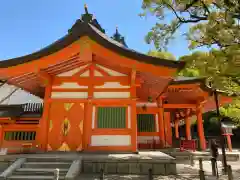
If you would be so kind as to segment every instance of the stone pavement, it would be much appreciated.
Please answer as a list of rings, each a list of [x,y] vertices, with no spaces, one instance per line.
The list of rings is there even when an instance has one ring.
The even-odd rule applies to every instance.
[[[174,176],[173,175],[169,176],[154,176],[154,180],[199,180],[198,169],[199,171],[199,166],[198,161],[194,161],[195,165],[194,166],[183,164],[177,164],[177,169],[178,175]],[[128,175],[105,175],[104,180],[148,180],[148,176]],[[236,162],[228,162],[228,164],[232,166],[234,180],[240,180],[240,161]],[[206,176],[206,180],[216,180],[216,177],[212,177],[211,174],[211,165],[209,161],[203,161],[203,169],[205,172]],[[99,180],[99,176],[100,175],[97,174],[93,175],[82,175],[76,180]],[[222,175],[221,170],[222,169],[221,162],[218,162],[218,170],[220,174],[220,176],[218,180],[228,180],[228,178],[226,175]]]
[[[199,168],[198,161],[194,161],[194,166],[193,166],[186,164],[177,164],[177,171],[178,175],[176,176],[158,176],[154,177],[154,180],[158,180],[162,179],[169,180],[199,180],[199,177],[198,172]],[[0,156],[0,159],[13,159],[17,157],[19,158],[20,156],[27,157],[42,157],[46,158],[49,157],[59,159],[57,158],[75,159],[79,157],[79,156],[83,156],[88,159],[89,157],[90,159],[95,155],[93,154],[85,154],[73,153],[69,154],[67,153],[61,154],[57,154],[51,153],[53,154],[41,154],[35,155],[37,154],[27,155],[16,155],[16,157],[14,155],[6,156]],[[122,155],[102,154],[101,156],[99,153],[97,157],[105,159],[107,155],[109,159],[114,159],[120,159],[118,158],[125,160],[130,158],[131,159],[135,159],[136,156],[141,156],[141,159],[155,159],[162,153],[158,153],[154,152],[149,154],[142,153],[139,155],[131,155],[129,158],[129,155]],[[104,179],[107,180],[148,180],[148,176],[128,175],[106,175]],[[240,179],[240,161],[234,161],[236,162],[229,161],[228,164],[232,166],[233,174],[234,176],[234,180]],[[99,180],[99,174],[91,175],[83,174],[77,179],[86,180]],[[211,173],[211,166],[210,161],[203,161],[203,168],[206,173],[206,175],[210,175]],[[228,178],[226,176],[220,175],[222,176],[218,179],[221,180],[227,180]],[[209,176],[205,178],[207,179],[205,180],[214,180],[217,178]],[[170,158],[165,155],[159,159],[163,160],[166,159],[168,160]],[[221,162],[218,162],[219,172],[221,172]]]

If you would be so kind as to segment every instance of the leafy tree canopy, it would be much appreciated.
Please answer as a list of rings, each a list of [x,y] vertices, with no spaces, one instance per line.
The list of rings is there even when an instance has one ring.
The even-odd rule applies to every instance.
[[[147,43],[153,43],[158,51],[166,50],[169,43],[177,34],[178,30],[183,26],[187,26],[188,30],[184,35],[189,42],[189,48],[193,49],[204,46],[212,50],[208,52],[196,52],[192,54],[181,57],[180,60],[187,62],[187,67],[179,74],[183,76],[198,77],[204,76],[213,78],[214,86],[218,89],[226,91],[229,93],[240,93],[240,23],[240,5],[239,1],[233,0],[151,0],[143,0],[142,6],[143,10],[142,16],[147,16],[149,13],[157,18],[157,21],[145,38]],[[240,102],[237,98],[233,104],[221,108],[222,115],[231,117],[240,124],[240,110],[239,106]]]
[[[218,76],[225,81],[232,81],[240,86],[240,33],[239,29],[240,11],[240,4],[238,1],[230,0],[174,0],[176,1],[168,0],[143,0],[142,8],[145,11],[140,15],[145,16],[149,12],[157,18],[157,22],[146,37],[146,43],[154,43],[156,49],[160,51],[166,48],[172,38],[173,39],[180,27],[185,25],[190,29],[185,34],[188,41],[189,39],[189,48],[193,49],[202,46],[213,47],[218,48],[206,54],[198,52],[192,55],[191,58],[200,57],[205,59],[205,61],[197,63],[205,63],[204,68],[209,65],[208,74],[211,66],[212,70],[211,73]],[[190,76],[201,74],[202,70],[199,72],[189,69]],[[232,90],[235,91],[235,84]],[[182,59],[190,58],[189,56]],[[206,59],[210,57],[210,60]]]
[[[169,41],[175,34],[178,29],[185,24],[190,24],[189,32],[185,33],[190,41],[190,48],[193,48],[208,45],[206,46],[216,45],[222,48],[233,47],[239,48],[240,33],[239,31],[240,9],[240,5],[238,1],[230,0],[161,0],[143,0],[142,7],[144,11],[141,15],[145,16],[147,12],[149,12],[156,16],[159,20],[149,33],[146,39],[149,44],[152,40],[154,42],[157,49],[165,48]],[[171,21],[164,21],[169,15],[169,11],[174,16]]]
[[[239,83],[233,81],[232,77],[224,76],[222,74],[236,71],[237,74],[237,68],[233,66],[229,66],[225,56],[219,56],[219,52],[220,54],[222,52],[218,50],[213,50],[209,52],[196,52],[190,55],[187,55],[180,58],[180,60],[184,61],[188,64],[186,64],[186,68],[179,73],[180,76],[195,77],[211,77],[214,81],[214,86],[230,94],[232,93],[239,94],[240,90],[240,88]],[[230,117],[239,127],[240,125],[240,102],[239,98],[235,98],[232,103],[224,107],[220,107],[220,112],[222,116]],[[216,55],[215,53],[217,53],[217,57]]]
[[[240,87],[239,82],[238,82],[234,79],[235,75],[240,74],[239,72],[240,68],[233,65],[231,65],[230,61],[229,63],[227,58],[222,51],[214,49],[209,52],[196,52],[190,55],[187,55],[180,58],[181,61],[185,61],[187,63],[186,68],[182,71],[181,71],[179,75],[183,76],[194,77],[209,77],[214,80],[214,87],[221,90],[229,93],[230,94],[235,93],[233,94],[238,94],[240,91]],[[232,74],[232,76],[226,76],[226,74]]]
[[[215,80],[214,85],[215,85],[222,90],[226,90],[230,93],[235,92],[239,92],[240,80],[240,44],[239,46],[240,38],[239,24],[240,16],[240,3],[232,0],[152,0],[143,0],[142,6],[143,10],[142,16],[146,16],[149,12],[156,17],[157,21],[155,25],[151,30],[146,37],[146,43],[154,43],[157,50],[161,51],[166,48],[172,38],[173,39],[181,26],[187,26],[189,30],[184,34],[189,42],[189,48],[192,49],[203,46],[211,48],[216,47],[207,53],[201,52],[197,52],[191,55],[182,57],[181,60],[190,62],[185,70],[182,74],[189,76],[210,76]]]
[[[176,57],[172,54],[170,52],[162,51],[152,50],[148,52],[148,55],[161,58],[166,59],[172,60],[176,60]]]

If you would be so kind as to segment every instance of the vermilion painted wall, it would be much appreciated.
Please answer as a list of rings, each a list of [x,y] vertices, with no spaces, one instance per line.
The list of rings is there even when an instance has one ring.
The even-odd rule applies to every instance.
[[[82,138],[83,132],[84,110],[84,103],[70,103],[56,102],[52,102],[50,106],[49,123],[48,144],[47,146],[49,151],[54,151],[58,150],[63,151],[80,151],[82,150],[83,140],[83,136]]]

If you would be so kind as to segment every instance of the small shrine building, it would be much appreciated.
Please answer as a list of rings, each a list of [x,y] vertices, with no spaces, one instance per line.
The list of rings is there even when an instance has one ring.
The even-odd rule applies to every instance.
[[[159,141],[159,148],[172,147],[172,124],[174,124],[176,137],[179,138],[178,129],[180,119],[185,119],[186,129],[186,139],[191,140],[191,116],[197,115],[198,135],[201,149],[206,150],[206,145],[203,126],[202,113],[214,109],[215,105],[211,90],[205,84],[205,79],[176,77],[177,73],[184,68],[185,62],[162,59],[142,54],[128,48],[124,39],[117,30],[113,37],[108,37],[98,21],[84,7],[86,12],[68,31],[67,35],[40,51],[21,57],[0,61],[0,79],[5,83],[19,87],[25,91],[43,99],[43,104],[0,105],[0,148],[20,148],[24,145],[28,144],[42,151],[114,151],[135,152],[139,151],[139,144],[143,141],[154,138]],[[219,99],[221,104],[227,103],[232,100],[220,94]]]

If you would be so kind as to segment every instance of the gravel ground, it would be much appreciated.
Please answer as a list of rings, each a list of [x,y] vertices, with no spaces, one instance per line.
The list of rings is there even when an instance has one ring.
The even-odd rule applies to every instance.
[[[199,171],[199,166],[198,161],[195,161],[195,165],[193,166],[188,165],[184,164],[177,164],[177,168],[178,174],[177,176],[155,176],[154,179],[155,180],[199,180],[198,169]],[[106,175],[103,180],[148,180],[148,176],[128,175]],[[238,162],[229,162],[229,163],[232,167],[233,172],[234,180],[240,180],[240,161],[236,161]],[[210,162],[204,161],[203,164],[203,169],[205,172],[206,176],[206,180],[216,180],[216,177],[212,177],[211,174],[211,166]],[[81,175],[78,180],[99,180],[99,175]],[[219,179],[217,180],[228,180],[228,178],[226,175],[222,175],[221,168],[222,170],[221,162],[218,162],[218,167],[220,175]]]

